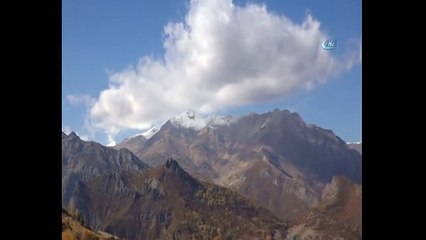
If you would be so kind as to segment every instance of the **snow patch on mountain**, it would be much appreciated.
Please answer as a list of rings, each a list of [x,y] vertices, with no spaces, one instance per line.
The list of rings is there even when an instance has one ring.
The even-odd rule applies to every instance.
[[[112,147],[116,146],[116,141],[112,141],[105,146],[109,147]]]
[[[362,144],[362,142],[360,141],[356,141],[358,142],[346,142],[346,144]]]
[[[229,124],[232,122],[236,120],[236,118],[231,116],[223,116],[215,115],[207,116],[200,114],[193,110],[189,110],[171,119],[170,120],[173,125],[177,127],[190,128],[192,128],[196,130],[200,130],[203,128],[207,126],[222,125]]]
[[[154,126],[149,129],[146,131],[140,134],[138,134],[146,138],[147,139],[151,138],[151,137],[157,133],[159,129],[158,128],[155,124]]]
[[[148,139],[150,138],[158,132],[159,128],[158,129],[157,125],[153,125],[152,127],[145,131],[134,135],[130,137],[129,137],[122,142],[124,143],[130,140],[141,136],[146,139]]]

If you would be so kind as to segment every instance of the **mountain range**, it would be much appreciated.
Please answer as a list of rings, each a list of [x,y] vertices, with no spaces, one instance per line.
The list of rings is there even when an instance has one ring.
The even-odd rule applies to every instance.
[[[167,122],[151,137],[147,139],[142,136],[125,140],[114,148],[119,149],[127,148],[148,165],[154,166],[162,163],[168,156],[176,159],[183,168],[196,177],[236,190],[256,203],[271,210],[284,219],[290,219],[304,210],[317,204],[320,200],[323,187],[335,176],[346,176],[357,183],[361,183],[361,155],[348,147],[346,143],[331,131],[311,124],[306,124],[297,113],[277,109],[272,112],[261,114],[252,114],[240,117],[222,116],[215,116],[209,119],[204,118],[193,111],[189,111]]]
[[[68,135],[63,134],[63,183],[64,189],[74,189],[70,191],[64,191],[63,204],[64,208],[79,215],[90,226],[97,230],[101,230],[126,239],[267,239],[285,239],[288,224],[274,215],[267,209],[254,205],[246,198],[235,191],[207,182],[195,179],[179,166],[175,160],[167,159],[164,163],[152,168],[145,165],[127,150],[117,150],[92,142],[85,142],[72,133]]]
[[[168,121],[160,127],[154,126],[148,131],[129,138],[114,147],[107,147],[94,142],[81,140],[75,133],[62,134],[62,164],[63,208],[78,215],[95,230],[101,230],[125,239],[269,239],[316,239],[361,239],[361,154],[329,130],[304,122],[298,113],[277,109],[271,112],[260,114],[255,113],[240,117],[228,116],[205,117],[193,111],[188,111]]]

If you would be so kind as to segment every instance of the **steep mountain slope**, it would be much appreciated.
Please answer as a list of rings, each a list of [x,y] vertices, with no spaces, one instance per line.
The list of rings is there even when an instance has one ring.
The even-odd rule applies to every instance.
[[[106,175],[90,180],[77,189],[75,201],[84,201],[84,207],[76,207],[89,223],[115,235],[132,239],[202,239],[225,238],[264,239],[275,236],[275,239],[284,239],[286,232],[286,224],[281,220],[273,216],[268,210],[256,207],[245,198],[234,191],[205,182],[200,182],[193,178],[187,173],[173,160],[169,160],[164,164],[146,171],[142,174],[124,171],[117,175]]]
[[[99,229],[123,238],[134,239],[279,239],[285,239],[287,226],[285,222],[275,216],[268,210],[255,206],[246,198],[234,191],[210,183],[197,180],[182,169],[176,161],[170,159],[155,168],[149,168],[144,165],[140,165],[140,161],[131,154],[119,164],[112,164],[120,159],[118,151],[95,144],[95,145],[82,141],[76,136],[64,136],[63,157],[63,164],[67,164],[67,172],[80,173],[83,166],[90,167],[95,174],[87,175],[85,171],[69,192],[69,201],[65,204],[65,208],[80,215],[86,223],[95,229]],[[87,153],[99,153],[104,151],[110,153],[98,158],[87,157]],[[75,164],[68,164],[71,158]],[[100,163],[109,163],[108,167]],[[77,167],[74,171],[71,166]]]
[[[169,121],[152,137],[132,150],[140,159],[152,166],[162,164],[167,157],[172,157],[177,160],[182,167],[194,176],[212,181],[217,184],[235,189],[255,202],[272,210],[282,217],[290,217],[318,203],[323,186],[335,175],[344,175],[357,182],[361,181],[361,155],[349,149],[345,142],[338,137],[331,131],[304,122],[297,113],[292,113],[286,110],[277,110],[264,114],[252,114],[237,118],[228,117],[218,118],[223,121],[210,121],[204,120],[191,111],[186,117],[180,117]]]
[[[113,147],[113,148],[118,150],[124,148],[125,148],[133,152],[136,151],[143,146],[143,144],[148,140],[142,135],[137,135],[127,139]]]
[[[307,211],[299,216],[292,224],[289,233],[289,238],[306,239],[322,239],[326,240],[333,239],[358,240],[362,239],[362,217],[361,215],[362,189],[361,185],[355,184],[346,177],[333,177],[332,181],[324,188],[320,204],[316,207]]]
[[[73,194],[76,187],[79,182],[88,180],[94,177],[99,176],[108,172],[116,172],[124,170],[130,171],[133,170],[139,172],[148,167],[148,166],[137,158],[133,153],[126,149],[117,150],[103,146],[100,143],[83,141],[73,132],[68,135],[64,133],[62,135],[62,188],[63,192],[62,195],[63,206],[67,206],[69,202],[71,194]]]
[[[67,210],[62,209],[62,240],[119,240],[119,238],[104,232],[100,231],[96,231],[85,226],[80,223],[76,218],[66,211]]]

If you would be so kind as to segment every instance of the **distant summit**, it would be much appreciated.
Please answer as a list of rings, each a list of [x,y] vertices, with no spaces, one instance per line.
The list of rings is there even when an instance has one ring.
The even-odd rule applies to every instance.
[[[170,121],[174,126],[179,127],[188,128],[192,128],[196,130],[199,130],[207,126],[224,125],[231,123],[232,121],[236,119],[236,118],[229,116],[224,116],[214,115],[208,116],[202,115],[193,110],[188,110],[183,113],[175,117],[170,119]]]

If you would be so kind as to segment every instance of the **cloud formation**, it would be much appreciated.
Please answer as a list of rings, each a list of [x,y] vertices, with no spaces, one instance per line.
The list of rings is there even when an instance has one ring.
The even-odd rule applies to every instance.
[[[90,96],[86,94],[78,94],[76,95],[70,94],[66,96],[69,103],[73,106],[78,106],[76,105],[82,104],[87,105],[85,106],[90,107],[97,101]]]
[[[181,22],[169,23],[164,27],[164,56],[160,58],[142,57],[138,65],[111,74],[109,88],[101,92],[99,97],[90,106],[88,118],[91,126],[101,130],[112,136],[125,129],[145,129],[151,127],[154,122],[163,121],[188,109],[194,109],[204,114],[232,107],[281,98],[297,89],[311,89],[343,70],[351,68],[359,57],[359,53],[349,54],[347,59],[337,59],[321,48],[321,43],[328,37],[320,29],[320,23],[309,13],[301,24],[294,23],[286,17],[269,12],[264,5],[249,4],[243,7],[234,5],[231,0],[191,0],[185,19]],[[69,103],[86,101],[84,96],[79,98],[68,96]]]

